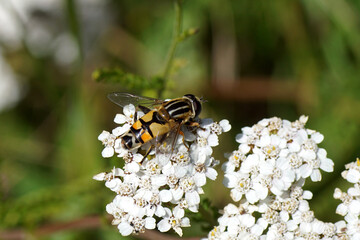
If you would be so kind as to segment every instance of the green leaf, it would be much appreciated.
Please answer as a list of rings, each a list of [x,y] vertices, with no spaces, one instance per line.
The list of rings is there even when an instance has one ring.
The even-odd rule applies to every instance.
[[[114,68],[110,69],[104,68],[103,69],[99,69],[93,72],[92,77],[95,81],[99,82],[110,83],[116,83],[120,84],[125,88],[138,90],[145,89],[155,89],[157,90],[163,88],[165,82],[163,78],[156,76],[149,79],[143,77],[132,73],[126,72],[119,68]]]

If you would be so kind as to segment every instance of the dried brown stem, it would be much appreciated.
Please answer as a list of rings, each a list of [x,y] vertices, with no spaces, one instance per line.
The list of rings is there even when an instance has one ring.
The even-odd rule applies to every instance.
[[[103,220],[100,216],[89,216],[83,218],[72,221],[60,223],[47,224],[40,227],[30,232],[22,229],[20,229],[5,231],[0,232],[0,239],[5,240],[22,240],[29,239],[29,237],[36,239],[40,237],[49,236],[56,233],[63,231],[74,230],[89,229],[93,229],[100,228],[102,224]],[[155,230],[147,230],[146,232],[137,236],[137,238],[147,240],[180,240],[178,239],[187,240],[199,240],[201,237],[183,238],[175,237],[160,233]]]
[[[269,78],[259,78],[250,78],[234,81],[228,86],[217,85],[213,82],[211,86],[210,85],[211,93],[215,98],[220,99],[224,99],[240,101],[256,101],[277,100],[281,100],[285,101],[296,102],[300,96],[298,94],[300,85],[297,82],[285,80],[276,80]]]

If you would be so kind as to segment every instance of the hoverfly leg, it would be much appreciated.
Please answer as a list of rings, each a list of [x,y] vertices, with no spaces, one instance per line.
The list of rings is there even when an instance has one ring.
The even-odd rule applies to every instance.
[[[152,144],[146,152],[142,160],[141,159],[141,164],[149,154],[154,147]]]
[[[206,129],[200,126],[199,122],[193,121],[189,122],[187,122],[186,125],[190,127],[198,128],[204,131],[206,130]]]
[[[185,141],[185,137],[184,132],[183,133],[180,129],[179,134],[182,135],[183,139],[182,140],[184,145],[187,149],[189,152],[190,148]]]
[[[146,114],[152,110],[144,106],[140,105],[138,105],[138,108],[145,114]]]
[[[138,119],[138,115],[137,111],[135,111],[134,117],[134,121],[135,123]]]

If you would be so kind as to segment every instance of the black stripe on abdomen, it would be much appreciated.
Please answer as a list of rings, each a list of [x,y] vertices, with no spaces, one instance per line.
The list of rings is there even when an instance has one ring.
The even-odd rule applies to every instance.
[[[139,143],[139,142],[143,144],[144,143],[142,139],[141,138],[142,133],[144,130],[142,128],[138,129],[136,129],[132,127],[130,129],[133,134],[134,134],[135,138],[135,143]]]
[[[142,124],[142,128],[143,130],[148,132],[152,138],[153,137],[154,137],[152,132],[150,128],[150,126],[152,123],[152,121],[146,122],[142,119],[140,118],[139,120]]]
[[[123,136],[122,137],[122,142],[123,146],[127,149],[131,149],[133,146],[132,137],[131,133],[130,135],[128,134]]]

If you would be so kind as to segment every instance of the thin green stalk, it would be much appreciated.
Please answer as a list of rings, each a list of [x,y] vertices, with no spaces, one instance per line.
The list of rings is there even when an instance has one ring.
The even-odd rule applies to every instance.
[[[67,0],[65,1],[66,11],[67,17],[69,26],[71,33],[76,40],[79,51],[79,61],[82,62],[83,60],[83,50],[81,40],[81,29],[78,18],[77,8],[76,1],[72,0]]]
[[[205,209],[202,205],[203,204],[199,204],[199,212],[204,220],[211,226],[215,226],[219,224],[218,223],[217,220],[215,220],[213,215],[209,209]]]
[[[175,16],[174,31],[173,35],[172,42],[168,51],[165,67],[163,72],[162,77],[164,81],[164,87],[159,91],[159,95],[160,97],[161,93],[165,88],[165,83],[169,76],[173,61],[176,49],[177,46],[180,41],[180,37],[182,32],[182,0],[175,0]]]

